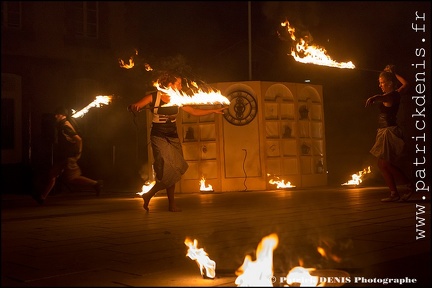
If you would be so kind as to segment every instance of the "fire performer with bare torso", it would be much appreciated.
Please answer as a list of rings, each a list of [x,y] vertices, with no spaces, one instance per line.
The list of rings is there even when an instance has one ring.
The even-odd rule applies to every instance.
[[[408,87],[408,82],[401,76],[394,73],[394,66],[388,65],[379,76],[379,86],[382,90],[383,94],[374,95],[366,100],[366,108],[376,102],[379,102],[379,109],[378,126],[376,138],[374,145],[369,152],[378,159],[378,165],[386,184],[390,190],[390,196],[386,198],[381,199],[382,202],[395,202],[400,200],[407,201],[413,193],[413,189],[410,184],[410,180],[396,164],[404,152],[404,148],[405,144],[403,139],[402,130],[397,123],[397,115],[400,103],[401,93],[405,93]],[[400,197],[397,187],[397,182],[407,185],[408,191]],[[402,85],[398,88],[399,81]]]
[[[182,175],[187,171],[188,165],[183,156],[181,143],[177,132],[176,119],[179,112],[179,108],[188,113],[195,116],[202,116],[214,113],[221,114],[227,107],[212,109],[200,109],[188,106],[169,105],[170,101],[170,96],[162,91],[158,91],[147,95],[137,102],[128,107],[131,112],[138,112],[149,104],[153,115],[152,125],[150,135],[151,144],[154,160],[153,167],[156,175],[155,184],[147,193],[141,194],[144,201],[143,207],[148,213],[149,209],[149,203],[152,197],[160,190],[166,189],[169,205],[168,210],[172,212],[178,212],[182,210],[176,206],[174,198],[175,184],[180,180]],[[182,78],[178,75],[174,73],[165,73],[158,79],[157,83],[164,88],[181,91],[182,87]]]
[[[75,121],[70,116],[70,111],[64,107],[58,107],[53,114],[56,122],[57,138],[53,153],[53,162],[48,173],[48,177],[47,182],[43,188],[42,192],[32,195],[35,200],[41,205],[43,204],[55,185],[57,178],[62,175],[66,183],[81,186],[86,186],[94,189],[98,197],[101,192],[103,184],[102,180],[94,180],[87,177],[83,176],[78,161],[81,158],[83,143],[81,136],[79,135]]]

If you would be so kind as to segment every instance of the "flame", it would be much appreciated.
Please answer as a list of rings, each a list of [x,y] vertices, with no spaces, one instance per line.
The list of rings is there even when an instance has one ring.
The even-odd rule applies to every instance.
[[[326,250],[322,247],[317,247],[317,252],[323,257],[327,259],[330,259],[338,263],[340,263],[342,260],[339,256],[334,254],[330,252],[326,252]]]
[[[357,173],[352,175],[352,179],[351,179],[345,183],[341,184],[342,185],[358,185],[363,182],[361,178],[366,174],[371,173],[371,170],[369,165],[368,168],[365,168]]]
[[[132,55],[129,59],[128,63],[125,63],[122,59],[118,59],[119,63],[121,68],[130,69],[134,67],[135,65],[134,61],[134,57]],[[146,64],[145,62],[144,67],[146,71],[151,71],[153,70],[151,66],[147,63]],[[135,55],[138,55],[138,50],[135,50]]]
[[[193,242],[188,238],[186,238],[184,242],[185,245],[189,247],[186,256],[193,260],[195,260],[200,269],[201,275],[210,278],[215,278],[215,274],[216,263],[207,256],[208,254],[202,249],[204,248],[197,248],[198,241],[195,238]]]
[[[142,187],[142,191],[140,192],[135,193],[141,196],[151,190],[151,188],[155,185],[156,181],[151,181],[153,182],[146,182]]]
[[[292,40],[295,41],[295,48],[296,49],[292,48],[291,53],[295,60],[302,63],[308,63],[326,66],[333,67],[354,69],[355,65],[351,61],[347,62],[337,62],[331,59],[327,54],[325,48],[314,45],[310,45],[308,40],[306,40],[303,38],[297,39],[294,34],[295,32],[295,28],[290,26],[288,21],[286,21],[280,24],[283,27],[287,27],[287,31],[290,35]]]
[[[193,95],[189,95],[183,92],[176,89],[172,89],[171,87],[167,88],[161,87],[157,81],[154,85],[157,89],[169,95],[170,97],[170,102],[162,106],[178,106],[189,105],[212,104],[224,104],[229,105],[230,101],[225,96],[221,95],[220,90],[211,90],[207,92],[199,88]]]
[[[205,179],[203,176],[200,181],[200,191],[213,191],[212,185],[208,184],[208,185],[206,188]]]
[[[264,237],[258,245],[256,253],[257,257],[256,261],[252,261],[250,255],[246,255],[246,256],[242,265],[236,272],[237,277],[234,283],[240,286],[264,286],[273,287],[273,252],[276,248],[278,244],[278,238],[277,234],[273,233],[268,236]]]
[[[315,288],[318,284],[319,277],[310,275],[309,271],[313,271],[316,269],[312,268],[305,268],[298,266],[293,268],[289,271],[289,272],[286,277],[286,281],[289,286],[304,287],[309,287],[314,286]]]
[[[154,69],[147,63],[145,63],[144,66],[146,71],[151,71]]]
[[[112,96],[104,96],[98,95],[100,96],[96,96],[95,100],[79,111],[78,112],[74,112],[72,116],[74,118],[82,117],[83,116],[88,112],[90,108],[95,107],[100,107],[104,105],[108,105],[110,104],[112,100]]]
[[[124,64],[126,63],[121,59],[119,59],[119,63],[121,68],[130,69],[134,67],[134,61],[132,56],[129,60],[129,63],[128,64]]]
[[[285,180],[278,180],[270,179],[269,182],[270,184],[274,184],[277,185],[276,189],[287,188],[292,188],[297,186],[292,185],[291,182],[287,181],[289,182],[285,183]],[[279,177],[275,177],[278,179],[279,179]],[[268,174],[267,174],[268,176],[270,175]]]
[[[129,69],[133,68],[135,64],[134,63],[133,57],[132,55],[129,59],[129,63],[128,64],[124,64],[126,63],[121,59],[119,59],[119,63],[121,68]],[[138,55],[138,51],[136,49],[135,51],[135,55]]]

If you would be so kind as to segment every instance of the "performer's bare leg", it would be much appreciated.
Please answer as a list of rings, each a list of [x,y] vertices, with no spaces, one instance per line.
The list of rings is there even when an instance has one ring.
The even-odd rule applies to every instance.
[[[176,206],[175,201],[174,192],[175,194],[175,184],[165,189],[167,190],[167,194],[169,203],[169,211],[172,212],[181,212],[182,210]]]
[[[151,199],[157,192],[165,188],[163,184],[159,182],[156,182],[154,186],[146,193],[143,194],[142,197],[144,201],[143,206],[144,209],[148,212],[149,212],[149,210],[148,206]]]

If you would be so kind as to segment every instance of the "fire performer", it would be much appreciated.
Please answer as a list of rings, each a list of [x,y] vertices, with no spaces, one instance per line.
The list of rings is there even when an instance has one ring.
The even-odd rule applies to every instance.
[[[376,102],[380,103],[378,107],[380,112],[378,118],[378,128],[375,143],[369,152],[378,159],[378,166],[385,181],[390,190],[390,196],[380,200],[383,202],[393,202],[401,200],[407,201],[413,193],[413,189],[410,180],[396,164],[403,154],[405,145],[401,128],[397,125],[397,115],[400,103],[401,93],[405,93],[408,88],[408,82],[401,76],[394,72],[394,65],[388,65],[379,76],[379,86],[382,90],[383,94],[374,95],[366,100],[366,108]],[[406,184],[408,190],[401,198],[397,188],[397,180],[402,184]],[[399,82],[402,84],[399,88]]]
[[[66,182],[71,184],[90,187],[94,189],[98,197],[102,188],[102,181],[98,181],[82,176],[80,167],[77,162],[81,157],[82,151],[82,139],[78,133],[75,121],[70,118],[69,108],[59,107],[54,111],[54,116],[56,121],[57,137],[57,143],[54,148],[53,159],[53,164],[48,173],[48,180],[41,194],[33,195],[34,199],[41,205],[42,205],[55,185],[57,179],[60,175],[64,176]]]
[[[148,94],[137,102],[130,105],[127,109],[132,112],[137,112],[144,108],[146,105],[150,104],[150,109],[153,114],[152,125],[150,135],[151,145],[154,158],[153,166],[156,178],[155,185],[146,193],[142,195],[144,201],[143,208],[148,212],[150,199],[160,190],[166,189],[169,205],[168,210],[172,212],[178,212],[182,210],[176,206],[174,197],[175,189],[175,184],[180,180],[182,175],[187,171],[188,165],[184,158],[181,143],[177,132],[176,117],[179,112],[179,108],[188,113],[195,116],[202,116],[214,113],[218,114],[222,114],[227,107],[212,109],[200,109],[190,106],[166,105],[170,103],[170,95],[159,91]],[[165,72],[159,78],[157,82],[164,88],[181,91],[182,87],[182,77],[176,73],[171,73]]]

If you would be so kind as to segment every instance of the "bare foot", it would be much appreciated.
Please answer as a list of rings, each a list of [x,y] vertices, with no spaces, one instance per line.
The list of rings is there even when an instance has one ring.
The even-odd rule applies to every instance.
[[[174,206],[175,207],[170,207],[169,210],[171,212],[179,212],[183,211],[179,208]]]
[[[144,200],[143,207],[148,213],[149,211],[149,209],[148,207],[151,197],[152,199],[151,195],[150,195],[146,193],[145,192],[142,196],[143,200]]]

